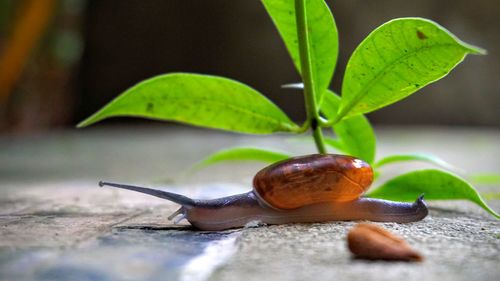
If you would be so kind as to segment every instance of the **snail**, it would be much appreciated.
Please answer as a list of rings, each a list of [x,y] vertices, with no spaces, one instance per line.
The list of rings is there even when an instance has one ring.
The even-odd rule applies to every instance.
[[[276,224],[360,220],[406,223],[421,220],[429,213],[421,195],[414,203],[406,203],[360,197],[371,185],[373,178],[373,171],[369,164],[359,159],[350,156],[330,154],[314,154],[292,158],[275,163],[259,171],[253,179],[253,190],[246,193],[208,200],[195,200],[179,194],[137,186],[106,182],[99,182],[100,186],[110,186],[144,193],[171,201],[181,205],[180,209],[167,218],[171,220],[178,216],[174,223],[186,219],[195,227],[202,230],[222,230],[232,228],[242,227],[253,221],[269,224]]]

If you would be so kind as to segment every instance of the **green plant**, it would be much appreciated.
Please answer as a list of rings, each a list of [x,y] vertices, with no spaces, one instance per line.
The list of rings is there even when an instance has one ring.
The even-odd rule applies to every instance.
[[[181,122],[193,125],[250,134],[267,134],[282,132],[298,134],[311,131],[318,153],[326,153],[328,146],[365,160],[377,169],[390,163],[413,160],[430,162],[446,169],[448,164],[436,157],[422,154],[395,155],[375,161],[376,141],[374,132],[368,120],[364,115],[405,98],[425,86],[444,77],[469,54],[485,54],[484,50],[463,42],[441,26],[429,20],[420,18],[400,18],[385,23],[368,35],[356,49],[347,64],[340,97],[328,89],[337,60],[338,48],[337,30],[333,16],[324,0],[261,0],[265,8],[274,22],[302,79],[302,83],[288,86],[303,89],[307,119],[302,125],[295,124],[279,108],[257,91],[241,83],[221,77],[184,73],[175,73],[158,76],[142,82],[127,90],[103,108],[77,126],[84,127],[109,117],[130,116]],[[416,194],[425,193],[427,199],[467,199],[478,204],[498,219],[499,215],[487,206],[473,187],[458,176],[439,170],[425,170],[405,174],[393,179],[370,193],[373,197],[403,200],[413,200]],[[254,148],[233,148],[215,154],[200,162],[200,167],[227,160],[246,159],[273,162],[290,156],[283,153]],[[322,128],[331,128],[335,133],[336,139],[324,138]]]

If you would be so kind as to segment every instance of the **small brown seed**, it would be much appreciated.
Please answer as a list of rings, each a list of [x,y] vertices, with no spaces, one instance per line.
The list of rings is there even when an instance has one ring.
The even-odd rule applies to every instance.
[[[411,248],[408,243],[401,238],[380,227],[373,224],[365,223],[360,223],[350,230],[347,237],[348,247],[353,254],[357,258],[375,260],[389,260],[412,261],[423,261],[423,256]]]

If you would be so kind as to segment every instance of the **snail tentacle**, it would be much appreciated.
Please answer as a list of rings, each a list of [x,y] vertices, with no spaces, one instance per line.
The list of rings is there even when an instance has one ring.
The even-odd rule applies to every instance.
[[[184,207],[192,207],[196,204],[194,200],[188,197],[178,194],[155,189],[138,186],[125,184],[116,183],[101,181],[99,183],[99,187],[105,186],[109,186],[135,191],[141,193],[147,194],[164,199],[174,202],[183,206]]]
[[[174,224],[177,224],[184,219],[188,218],[187,217],[187,213],[188,211],[186,207],[182,206],[180,208],[169,216],[166,218],[170,221],[177,217],[179,217],[178,218],[174,220]]]

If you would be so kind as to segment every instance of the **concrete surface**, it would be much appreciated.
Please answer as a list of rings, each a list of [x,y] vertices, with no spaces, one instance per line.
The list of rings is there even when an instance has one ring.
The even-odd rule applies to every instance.
[[[219,165],[189,176],[183,172],[202,157],[222,147],[232,145],[254,145],[280,149],[299,154],[314,152],[312,143],[299,139],[288,140],[285,136],[265,137],[245,136],[186,129],[169,130],[154,128],[121,128],[88,130],[27,137],[0,137],[0,280],[360,280],[472,280],[500,280],[500,223],[471,203],[462,201],[432,202],[430,215],[422,222],[407,224],[380,224],[403,237],[425,256],[426,260],[420,264],[360,261],[352,259],[346,248],[345,235],[354,222],[341,222],[271,226],[216,232],[196,232],[186,224],[173,225],[165,219],[177,206],[155,198],[130,192],[97,187],[97,181],[102,179],[158,186],[197,197],[211,197],[239,192],[249,188],[252,176],[263,165],[250,163]],[[500,172],[499,131],[431,128],[397,129],[379,129],[379,156],[403,152],[423,151],[433,153],[469,172]],[[385,177],[410,169],[424,167],[422,163],[388,166]],[[496,186],[479,186],[483,192],[499,191]],[[490,204],[496,211],[500,211],[500,200],[489,200]]]

